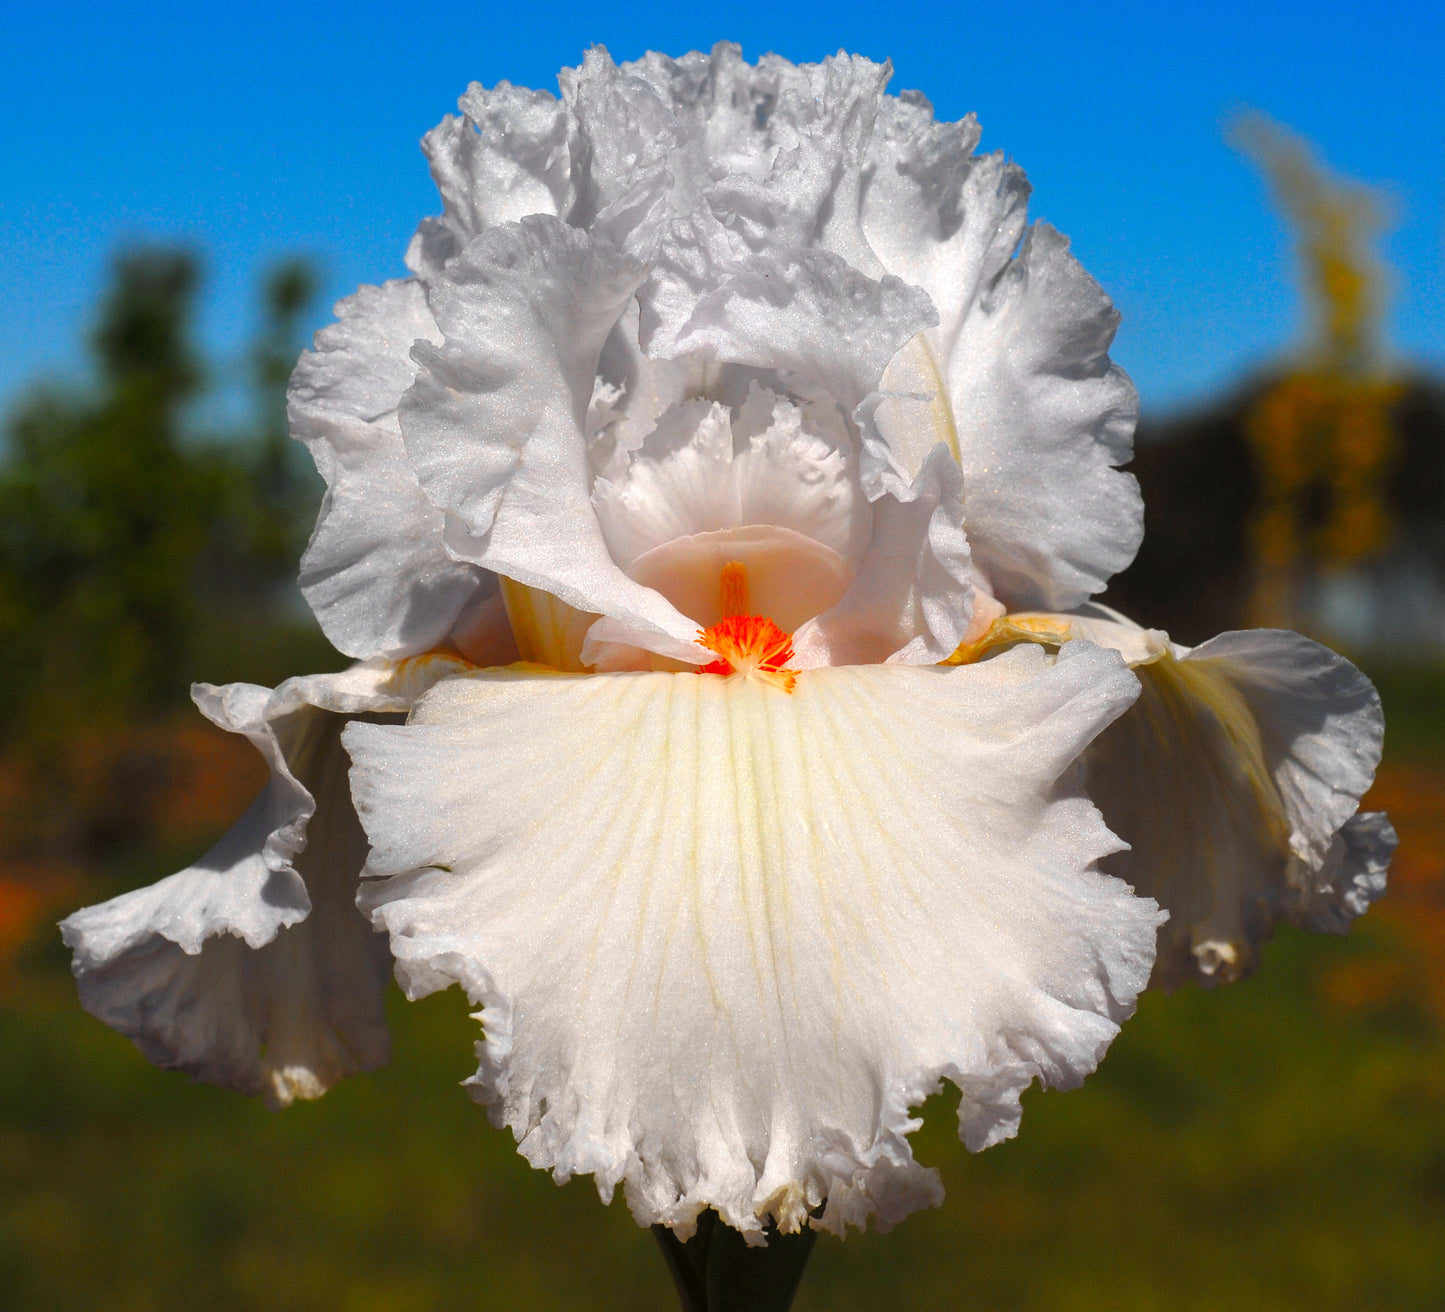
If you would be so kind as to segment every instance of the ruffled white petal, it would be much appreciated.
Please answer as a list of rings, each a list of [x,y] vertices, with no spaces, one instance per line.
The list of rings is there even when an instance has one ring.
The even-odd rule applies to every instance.
[[[420,366],[415,384],[402,400],[401,421],[407,447],[427,495],[450,516],[449,539],[460,555],[482,552],[522,452],[535,439],[581,444],[601,349],[643,272],[634,262],[558,220],[534,217],[479,234],[449,266],[447,276],[433,287],[430,300],[444,341],[441,346],[419,345],[415,353]]]
[[[792,374],[827,391],[847,416],[876,388],[891,357],[914,335],[937,320],[927,295],[891,276],[870,279],[842,258],[826,250],[783,247],[753,251],[740,235],[725,226],[702,204],[687,220],[676,224],[661,249],[654,272],[639,292],[642,346],[651,354],[670,359],[688,354]]]
[[[1022,170],[1005,159],[1002,152],[974,155],[981,131],[973,114],[953,123],[937,123],[925,98],[906,92],[899,98],[887,97],[880,106],[869,148],[868,184],[863,199],[862,221],[867,240],[885,270],[926,291],[939,314],[939,325],[926,334],[938,361],[951,361],[965,317],[996,280],[1016,250],[1025,226],[1029,186]]]
[[[584,438],[602,348],[644,272],[634,259],[556,220],[536,217],[482,233],[448,265],[446,278],[434,288],[431,301],[445,339],[442,347],[418,346],[419,375],[402,403],[402,432],[425,493],[447,516],[446,541],[453,555],[552,594],[578,612],[613,615],[648,635],[655,651],[696,660],[695,627],[656,592],[630,580],[612,560],[591,504],[591,478]]]
[[[949,1078],[962,1089],[961,1133],[977,1149],[1015,1132],[1020,1091],[1034,1079],[1070,1086],[1093,1068],[1149,974],[1158,909],[1092,868],[1115,844],[1068,769],[1083,746],[1134,697],[1134,681],[1114,654],[1075,644],[1054,663],[1034,648],[968,668],[882,666],[804,671],[791,694],[758,679],[684,674],[545,676],[493,670],[437,686],[406,727],[350,726],[354,795],[373,847],[364,902],[391,934],[399,978],[413,997],[458,981],[483,1011],[475,1094],[517,1135],[524,1156],[561,1178],[592,1171],[605,1197],[622,1181],[637,1219],[689,1232],[704,1206],[754,1236],[769,1215],[793,1230],[826,1198],[821,1224],[837,1231],[874,1213],[885,1226],[939,1197],[937,1178],[911,1159],[909,1111]]]
[[[317,334],[314,350],[303,355],[290,381],[288,412],[294,436],[306,443],[328,487],[315,530],[301,563],[300,586],[329,640],[340,650],[355,657],[402,657],[431,649],[446,640],[465,609],[496,588],[475,565],[450,559],[443,545],[443,515],[426,500],[405,451],[397,421],[397,406],[417,372],[409,354],[415,342],[441,340],[422,287],[413,280],[363,288],[336,306],[338,321]],[[504,651],[477,652],[479,659],[510,660]]]
[[[562,104],[547,92],[514,87],[504,81],[490,91],[474,82],[459,101],[462,117],[448,116],[422,139],[422,147],[444,204],[443,215],[422,222],[407,253],[407,266],[420,275],[433,280],[472,237],[486,229],[539,213],[565,217],[573,207],[571,125]]]
[[[869,445],[862,457],[864,482],[872,501],[873,537],[849,592],[836,604],[797,630],[794,643],[797,668],[892,661],[913,664],[939,662],[953,653],[967,634],[977,596],[964,520],[964,489],[960,471],[945,447],[937,446],[911,484],[891,465],[882,446]]]
[[[602,50],[590,51],[582,68],[562,72],[563,96],[578,118],[580,133],[601,145],[578,153],[602,196],[634,187],[662,163],[667,175],[667,207],[675,217],[690,214],[701,199],[752,245],[819,246],[836,252],[870,274],[877,274],[857,222],[866,146],[890,69],[861,57],[842,55],[801,67],[771,54],[748,66],[737,46],[720,42],[709,55],[695,52],[676,60],[654,53],[617,67]]]
[[[572,150],[575,200],[569,221],[645,258],[650,252],[670,211],[668,197],[672,181],[666,162],[678,135],[672,108],[647,82],[618,69],[604,48],[594,46],[579,69],[564,69],[558,79],[575,128]]]
[[[709,54],[695,51],[676,59],[654,52],[621,66],[621,75],[646,84],[669,109],[671,140],[666,166],[671,179],[670,206],[674,216],[689,213],[707,188],[724,176],[741,173],[764,177],[771,166],[773,152],[769,143],[769,124],[783,85],[803,80],[798,68],[787,61],[767,55],[755,66],[744,63],[738,46],[720,41]]]
[[[894,362],[886,386],[949,405],[946,417],[919,410],[909,422],[884,425],[898,460],[911,472],[937,440],[950,441],[963,466],[968,486],[968,516],[976,563],[1011,609],[1076,606],[1132,560],[1142,532],[1142,514],[1135,480],[1113,468],[1129,458],[1138,402],[1130,382],[1106,356],[1118,318],[1109,300],[1068,253],[1066,240],[1044,223],[1024,232],[1028,185],[1021,171],[998,153],[977,157],[978,124],[970,117],[958,123],[938,124],[922,96],[884,101],[870,142],[868,184],[863,199],[863,228],[882,268],[925,290],[937,310],[938,322]]]
[[[196,864],[151,886],[74,913],[61,925],[85,1008],[134,1041],[151,1061],[285,1104],[297,1097],[316,1097],[343,1076],[383,1064],[389,1050],[381,999],[391,959],[384,944],[354,908],[357,879],[368,849],[349,796],[346,758],[338,740],[344,717],[363,712],[402,714],[434,679],[465,668],[459,662],[427,657],[396,667],[377,662],[335,674],[290,680],[273,691],[251,685],[198,686],[196,702],[221,727],[249,736],[272,768],[269,784],[239,822]]]
[[[1161,650],[1135,669],[1144,686],[1138,704],[1100,737],[1086,755],[1087,791],[1132,850],[1109,857],[1105,867],[1155,898],[1172,916],[1162,933],[1155,980],[1169,988],[1190,979],[1227,983],[1252,969],[1261,945],[1280,921],[1339,931],[1381,894],[1396,835],[1381,814],[1355,814],[1380,757],[1383,723],[1378,698],[1368,680],[1344,658],[1295,633],[1260,630],[1225,634],[1191,651]]]
[[[929,293],[940,322],[917,337],[891,362],[883,386],[900,396],[892,402],[894,412],[881,414],[879,426],[903,470],[914,473],[940,440],[961,460],[960,438],[947,382],[948,370],[966,316],[993,285],[1016,250],[1024,229],[1029,188],[1021,169],[1005,160],[1001,152],[976,157],[979,128],[972,114],[955,123],[936,123],[926,99],[911,92],[883,101],[871,143],[862,221],[868,242],[882,268]]]
[[[1135,478],[1114,468],[1130,457],[1138,398],[1127,376],[1106,355],[1119,318],[1110,300],[1070,253],[1066,239],[1042,222],[1028,230],[1018,254],[970,304],[945,367],[966,487],[969,530],[976,562],[1010,609],[1067,609],[1082,602],[1131,561],[1142,535],[1142,506]]]
[[[834,253],[873,278],[884,272],[864,236],[861,219],[867,152],[892,66],[841,53],[815,64],[797,66],[778,79],[778,89],[760,124],[761,148],[771,164],[765,176],[755,168],[730,172],[705,192],[706,205],[753,249],[817,247]]]

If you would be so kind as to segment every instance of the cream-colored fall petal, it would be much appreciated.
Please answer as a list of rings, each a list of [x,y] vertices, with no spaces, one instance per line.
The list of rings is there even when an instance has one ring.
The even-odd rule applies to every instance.
[[[1379,761],[1383,728],[1379,700],[1368,680],[1344,658],[1297,634],[1266,630],[1226,633],[1192,650],[1173,648],[1166,640],[1123,622],[1113,625],[1131,649],[1155,648],[1136,669],[1144,688],[1137,704],[1099,737],[1086,754],[1086,787],[1112,827],[1132,848],[1107,858],[1104,867],[1160,902],[1171,914],[1161,934],[1154,982],[1170,988],[1190,978],[1206,983],[1230,982],[1254,968],[1262,944],[1280,921],[1341,932],[1381,894],[1396,835],[1383,814],[1355,814]],[[1089,619],[1076,626],[1107,642],[1109,622]]]
[[[1075,1085],[1096,1064],[1150,973],[1158,909],[1092,866],[1117,843],[1076,787],[1071,765],[1085,744],[1133,699],[1136,684],[1116,655],[1075,643],[1055,661],[1033,648],[970,667],[852,666],[803,671],[793,692],[742,676],[649,673],[569,676],[493,670],[438,685],[403,727],[354,724],[346,732],[356,803],[373,848],[360,902],[390,934],[400,980],[413,997],[458,982],[483,1010],[475,1096],[517,1135],[523,1155],[560,1178],[591,1171],[605,1198],[622,1182],[636,1218],[688,1234],[705,1206],[755,1237],[768,1216],[792,1231],[826,1200],[819,1224],[836,1231],[874,1215],[885,1226],[941,1196],[936,1175],[912,1160],[910,1111],[949,1078],[962,1089],[961,1133],[975,1150],[1013,1134],[1027,1084]]]

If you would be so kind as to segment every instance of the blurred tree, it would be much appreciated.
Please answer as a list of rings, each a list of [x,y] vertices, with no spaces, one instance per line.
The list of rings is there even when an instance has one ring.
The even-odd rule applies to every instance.
[[[1437,610],[1445,585],[1445,392],[1436,381],[1390,369],[1384,358],[1382,323],[1387,277],[1373,249],[1385,219],[1385,205],[1374,191],[1327,173],[1306,143],[1261,115],[1238,121],[1232,137],[1258,163],[1295,238],[1309,330],[1295,355],[1241,385],[1231,395],[1192,414],[1140,425],[1134,469],[1144,491],[1147,535],[1135,564],[1111,584],[1107,601],[1190,642],[1245,623],[1332,630],[1327,637],[1372,645],[1445,641]],[[1349,588],[1348,617],[1324,609]]]
[[[1280,209],[1294,228],[1302,281],[1313,322],[1313,334],[1297,365],[1264,390],[1250,410],[1245,427],[1259,481],[1252,525],[1255,566],[1249,619],[1254,623],[1300,627],[1303,600],[1316,588],[1320,574],[1381,556],[1391,543],[1391,523],[1384,502],[1386,480],[1398,454],[1390,412],[1401,394],[1401,384],[1384,371],[1381,348],[1385,277],[1372,245],[1385,224],[1386,206],[1369,188],[1329,175],[1306,143],[1258,112],[1238,119],[1231,134],[1235,145],[1253,158],[1266,177]]]
[[[286,410],[286,388],[297,359],[300,322],[320,290],[313,268],[302,259],[289,259],[274,268],[264,283],[265,326],[251,354],[257,401],[257,429],[251,487],[255,494],[247,499],[252,521],[249,553],[260,567],[277,577],[290,578],[307,540],[320,491],[318,476],[304,450],[290,439]]]
[[[93,400],[46,392],[21,409],[10,425],[10,459],[0,474],[0,717],[7,735],[39,740],[70,736],[79,722],[126,716],[174,700],[194,615],[192,572],[225,494],[225,466],[181,447],[182,410],[200,388],[203,374],[188,339],[197,275],[195,260],[184,253],[151,251],[121,257],[93,342],[102,388]]]
[[[266,283],[264,324],[249,359],[255,399],[253,431],[226,442],[197,440],[188,428],[206,376],[192,342],[193,307],[200,280],[194,256],[176,250],[142,250],[120,255],[92,340],[97,385],[90,394],[45,390],[20,407],[8,425],[8,457],[0,467],[0,746],[30,780],[46,817],[29,822],[45,850],[84,848],[87,825],[77,819],[76,745],[184,704],[191,677],[258,677],[252,669],[211,668],[217,651],[255,652],[266,630],[295,629],[301,622],[282,586],[292,575],[316,499],[317,479],[302,451],[287,440],[284,396],[301,318],[315,294],[317,280],[299,260],[280,265]],[[114,829],[128,792],[118,785],[110,790],[122,801],[104,827]]]

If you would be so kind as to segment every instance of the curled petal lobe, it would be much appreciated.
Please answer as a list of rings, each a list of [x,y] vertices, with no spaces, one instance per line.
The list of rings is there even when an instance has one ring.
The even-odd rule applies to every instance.
[[[536,216],[480,234],[449,266],[447,278],[432,291],[431,301],[444,342],[417,346],[418,377],[401,402],[401,424],[408,451],[427,496],[449,516],[449,543],[460,557],[475,557],[483,552],[509,482],[525,447],[536,439],[579,444],[590,405],[602,346],[643,273],[633,260],[557,220]]]
[[[1366,911],[1386,891],[1388,866],[1398,842],[1398,835],[1384,812],[1360,812],[1345,822],[1334,836],[1323,862],[1311,880],[1313,895],[1302,913],[1302,923],[1308,929],[1341,934],[1347,932],[1351,922]]]
[[[936,1176],[912,1160],[910,1110],[949,1078],[962,1089],[961,1133],[977,1149],[1015,1132],[1020,1091],[1033,1080],[1070,1086],[1093,1068],[1149,974],[1158,909],[1093,868],[1116,845],[1069,769],[1081,748],[1134,697],[1135,683],[1115,654],[1076,644],[1054,662],[1032,648],[969,668],[882,666],[801,671],[791,691],[759,677],[652,673],[576,676],[490,671],[438,685],[404,728],[356,724],[346,731],[357,806],[372,846],[363,903],[390,935],[399,979],[413,996],[459,982],[480,1007],[485,1035],[472,1091],[518,1138],[523,1155],[560,1178],[591,1171],[605,1198],[621,1183],[637,1219],[689,1233],[704,1206],[755,1237],[768,1216],[794,1231],[822,1204],[820,1224],[835,1231],[875,1214],[884,1226],[940,1197]]]
[[[505,512],[497,518],[485,558],[488,565],[513,580],[553,596],[576,613],[603,616],[627,636],[622,640],[673,659],[693,662],[703,657],[693,639],[696,626],[659,592],[628,577],[612,558],[591,503],[583,447],[565,439],[536,441],[524,452],[509,487]],[[593,630],[579,657],[585,666],[596,662],[589,648]]]
[[[957,123],[936,123],[927,101],[906,92],[903,97],[884,101],[872,141],[862,219],[868,242],[886,270],[927,292],[939,316],[937,325],[918,335],[890,363],[883,387],[901,395],[880,425],[904,470],[916,471],[935,443],[944,440],[957,459],[964,459],[947,378],[965,319],[994,284],[1014,254],[1024,230],[1029,187],[1022,171],[998,153],[974,155],[980,133],[972,115]]]
[[[1346,660],[1297,634],[1263,630],[1222,635],[1190,651],[1162,650],[1135,668],[1144,688],[1137,706],[1101,736],[1086,755],[1087,788],[1110,824],[1132,847],[1108,859],[1105,867],[1160,901],[1172,916],[1161,935],[1156,981],[1171,988],[1189,977],[1207,983],[1229,982],[1254,968],[1260,946],[1280,921],[1340,931],[1384,891],[1385,871],[1397,840],[1383,814],[1355,814],[1377,765],[1383,737],[1379,699],[1369,681]]]
[[[291,379],[287,404],[293,435],[307,445],[328,487],[312,538],[301,563],[300,587],[331,643],[353,657],[403,657],[431,649],[446,640],[464,610],[494,586],[475,565],[451,559],[443,544],[444,517],[424,496],[403,445],[397,419],[397,404],[416,376],[410,353],[415,342],[441,340],[420,283],[403,281],[363,289],[337,306],[338,321],[317,334],[314,350],[303,355]]]
[[[292,377],[288,397],[291,421],[299,426],[303,440],[314,436],[328,418],[345,417],[369,424],[383,424],[395,433],[397,402],[415,378],[416,367],[411,358],[411,348],[419,339],[438,343],[442,338],[427,301],[425,287],[414,279],[405,279],[364,287],[335,305],[337,321],[317,333],[314,350],[303,354]]]
[[[461,117],[449,116],[423,138],[422,147],[444,204],[443,214],[422,223],[407,252],[408,268],[430,280],[440,275],[446,263],[482,230],[538,213],[567,217],[573,203],[569,120],[556,96],[502,83],[489,91],[474,82],[460,100]]]
[[[602,348],[644,271],[634,259],[556,220],[537,217],[484,233],[448,266],[447,280],[432,293],[444,345],[418,348],[419,377],[402,402],[402,425],[407,447],[426,495],[447,514],[447,544],[451,553],[535,589],[545,590],[578,613],[610,615],[637,628],[663,654],[689,660],[701,655],[692,640],[695,627],[656,592],[629,579],[611,558],[591,503],[591,476],[584,439]]]
[[[1130,457],[1138,398],[1128,378],[1106,355],[1119,318],[1110,300],[1069,252],[1066,239],[1042,222],[1029,230],[1017,255],[970,306],[945,366],[968,497],[968,523],[975,559],[998,597],[1011,609],[1064,610],[1082,603],[1132,560],[1142,534],[1142,506],[1135,478],[1115,468]]]
[[[403,714],[423,687],[464,664],[432,657],[395,667],[378,662],[334,675],[291,680],[273,692],[250,685],[198,686],[196,702],[218,725],[251,737],[273,770],[263,793],[235,826],[194,865],[151,886],[76,912],[62,924],[83,1006],[135,1042],[152,1062],[285,1104],[297,1097],[316,1098],[341,1077],[385,1063],[389,1043],[381,1004],[390,955],[354,907],[357,879],[368,849],[350,798],[339,734],[345,717],[362,712]]]

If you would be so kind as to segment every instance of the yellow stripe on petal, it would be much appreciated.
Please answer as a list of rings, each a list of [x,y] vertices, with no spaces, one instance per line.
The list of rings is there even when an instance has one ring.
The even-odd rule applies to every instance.
[[[1106,866],[1169,909],[1172,917],[1163,931],[1156,981],[1170,988],[1190,976],[1217,983],[1232,981],[1253,967],[1257,945],[1285,910],[1290,825],[1267,763],[1258,725],[1245,700],[1216,666],[1164,657],[1136,669],[1143,688],[1137,704],[1093,744],[1086,756],[1086,787],[1113,827],[1132,847],[1109,858]]]
[[[911,478],[916,477],[929,453],[937,443],[944,442],[955,461],[961,460],[959,439],[947,385],[926,333],[919,333],[901,348],[889,363],[882,380],[881,391],[925,398],[921,406],[909,407],[909,423],[890,423],[887,406],[880,407],[879,425],[896,459]]]
[[[581,663],[580,654],[587,631],[598,617],[575,609],[548,592],[528,586],[506,576],[500,576],[501,592],[521,660],[571,672],[584,672],[589,668]]]
[[[1054,648],[1058,647],[1071,638],[1071,627],[1067,616],[1043,613],[1019,613],[1002,616],[993,622],[980,638],[960,645],[942,664],[949,665],[973,664],[985,656],[1020,642],[1028,642]]]

